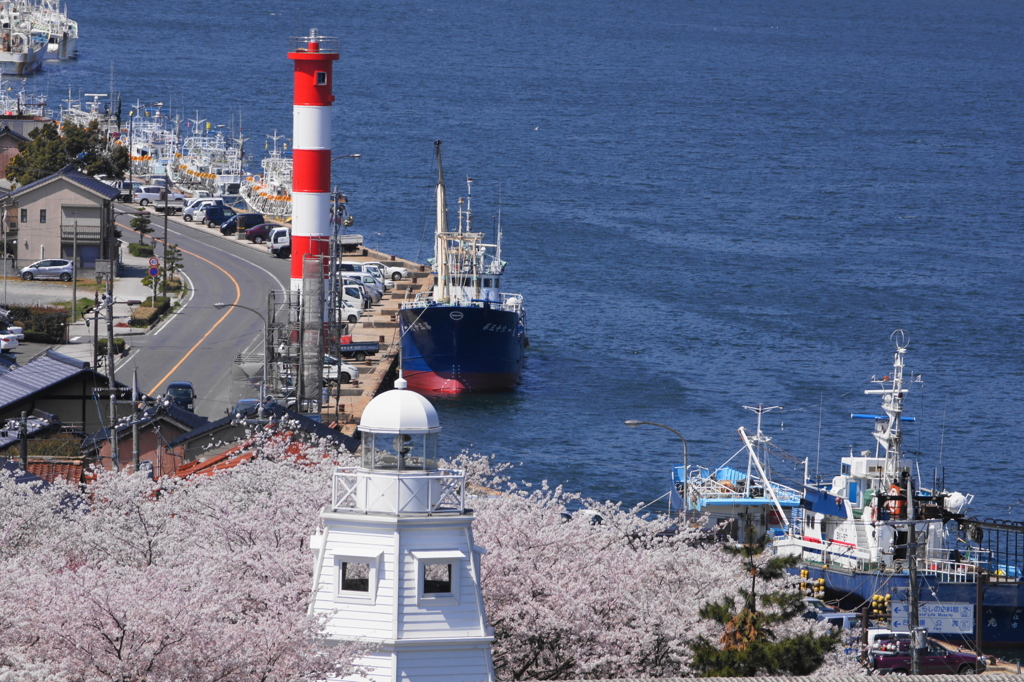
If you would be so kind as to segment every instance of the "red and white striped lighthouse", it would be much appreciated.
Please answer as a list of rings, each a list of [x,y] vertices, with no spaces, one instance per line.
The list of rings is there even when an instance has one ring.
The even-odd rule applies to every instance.
[[[316,29],[311,29],[309,37],[294,38],[288,56],[294,64],[292,220],[291,249],[291,290],[302,290],[303,263],[308,256],[324,256],[329,254],[329,239],[331,235],[330,205],[331,157],[331,107],[334,100],[332,72],[333,62],[339,58],[336,38],[320,37]]]

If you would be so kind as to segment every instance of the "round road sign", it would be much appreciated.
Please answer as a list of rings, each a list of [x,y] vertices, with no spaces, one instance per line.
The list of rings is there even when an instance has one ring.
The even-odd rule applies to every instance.
[[[153,267],[149,269],[149,275],[153,277],[155,277],[159,275],[159,268],[155,267]]]
[[[150,259],[149,257],[149,264],[151,267],[155,267],[159,266],[159,258],[155,257],[151,257]]]

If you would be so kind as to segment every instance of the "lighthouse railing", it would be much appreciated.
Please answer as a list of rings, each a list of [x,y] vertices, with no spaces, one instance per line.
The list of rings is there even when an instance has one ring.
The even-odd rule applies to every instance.
[[[448,514],[461,514],[465,512],[465,473],[460,470],[439,469],[424,471],[389,471],[371,470],[353,467],[343,467],[335,470],[332,485],[332,510],[338,512],[400,514],[407,513]]]

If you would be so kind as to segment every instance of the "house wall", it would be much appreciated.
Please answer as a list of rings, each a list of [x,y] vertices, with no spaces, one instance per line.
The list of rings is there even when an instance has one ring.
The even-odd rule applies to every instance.
[[[114,211],[110,202],[66,179],[60,177],[18,196],[18,206],[11,211],[17,222],[17,266],[21,267],[46,258],[71,258],[76,221],[78,232],[78,267],[83,270],[94,270],[96,260],[109,258],[108,251]],[[41,210],[46,212],[46,221],[41,223]]]

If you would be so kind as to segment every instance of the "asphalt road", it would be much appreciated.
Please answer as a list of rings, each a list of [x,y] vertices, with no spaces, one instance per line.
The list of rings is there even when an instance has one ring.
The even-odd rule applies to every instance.
[[[118,368],[118,380],[130,382],[130,370],[137,366],[140,389],[150,395],[160,395],[170,381],[192,381],[198,396],[194,412],[218,420],[240,397],[255,397],[255,393],[243,383],[231,379],[237,375],[233,361],[239,353],[262,352],[263,321],[255,313],[239,308],[214,309],[214,302],[238,303],[265,312],[269,289],[288,289],[290,261],[274,258],[264,249],[256,250],[233,239],[225,239],[214,229],[172,218],[168,222],[168,241],[182,249],[184,269],[190,289],[185,303],[162,324],[146,335],[133,337],[132,344],[135,350]],[[149,236],[163,240],[163,216],[154,215],[152,226],[157,230]],[[127,231],[128,219],[123,217],[117,221]]]

